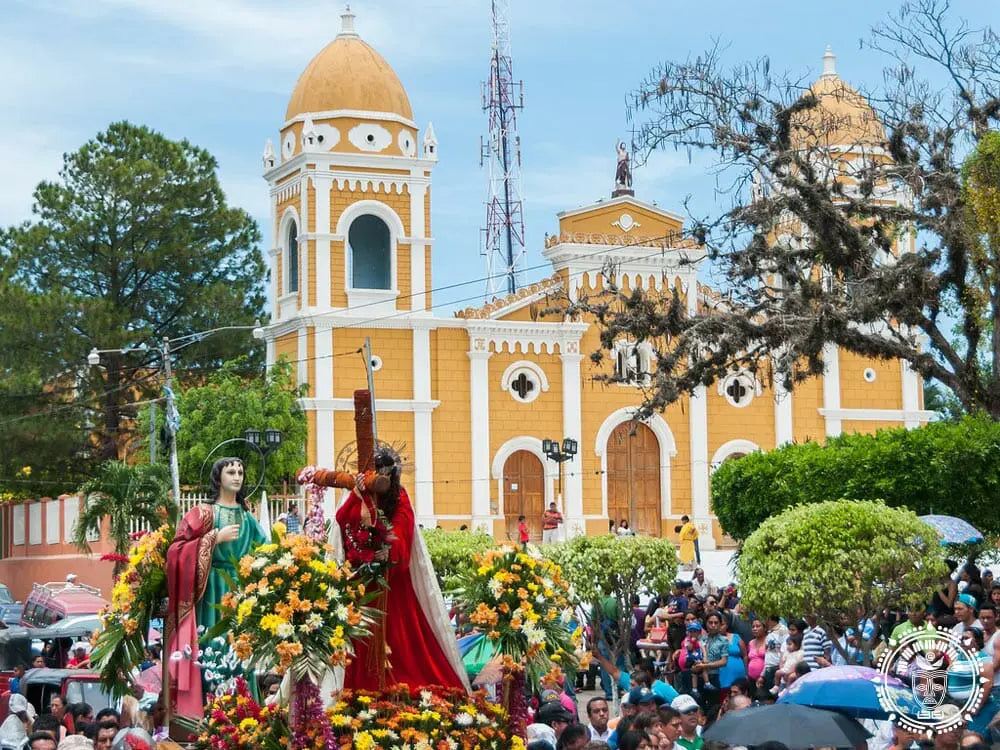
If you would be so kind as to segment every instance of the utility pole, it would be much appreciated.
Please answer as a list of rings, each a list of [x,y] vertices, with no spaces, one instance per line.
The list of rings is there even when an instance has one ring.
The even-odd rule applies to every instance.
[[[170,355],[170,345],[169,338],[165,336],[162,341],[161,355],[163,359],[165,377],[166,413],[166,425],[169,437],[170,465],[174,502],[179,505],[181,500],[179,482],[179,467],[177,454],[176,437],[178,422],[178,414],[176,409],[172,387],[172,369]]]
[[[150,456],[150,463],[155,465],[157,458],[157,444],[158,440],[157,427],[157,413],[156,402],[150,403],[150,442],[149,446]]]

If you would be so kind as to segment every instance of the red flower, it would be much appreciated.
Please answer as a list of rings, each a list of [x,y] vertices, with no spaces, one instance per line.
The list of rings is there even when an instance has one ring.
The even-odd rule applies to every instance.
[[[361,528],[363,529],[359,529],[355,535],[358,542],[362,544],[366,544],[370,540],[371,536],[371,532],[367,529]]]
[[[127,556],[119,554],[113,553],[105,553],[100,558],[101,561],[107,561],[119,563],[128,563],[129,559]]]

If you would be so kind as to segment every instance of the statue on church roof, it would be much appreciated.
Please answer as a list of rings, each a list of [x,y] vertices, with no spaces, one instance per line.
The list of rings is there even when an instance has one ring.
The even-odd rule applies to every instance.
[[[634,195],[632,188],[632,176],[630,162],[630,157],[625,143],[619,139],[617,142],[617,165],[615,183],[615,189],[613,193],[613,197],[617,197],[621,195]]]

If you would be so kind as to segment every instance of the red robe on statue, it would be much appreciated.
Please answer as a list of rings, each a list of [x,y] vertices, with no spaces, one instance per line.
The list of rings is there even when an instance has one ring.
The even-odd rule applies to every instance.
[[[391,521],[393,534],[396,538],[391,547],[386,577],[389,587],[382,623],[384,629],[389,663],[384,686],[379,686],[379,674],[368,665],[372,646],[371,638],[354,642],[355,655],[345,671],[344,688],[374,690],[403,682],[412,688],[435,684],[463,689],[464,684],[449,662],[416,595],[411,578],[410,564],[414,541],[415,525],[413,510],[406,492],[401,488],[398,508]],[[360,525],[363,500],[353,491],[335,515],[342,534],[345,526]]]

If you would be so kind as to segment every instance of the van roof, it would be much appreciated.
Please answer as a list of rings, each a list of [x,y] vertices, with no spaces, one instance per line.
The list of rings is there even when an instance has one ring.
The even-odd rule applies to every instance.
[[[54,600],[59,602],[67,614],[79,614],[96,613],[109,602],[100,597],[100,589],[85,584],[64,582],[50,582],[48,583],[35,583],[28,602],[38,604],[44,604]]]

